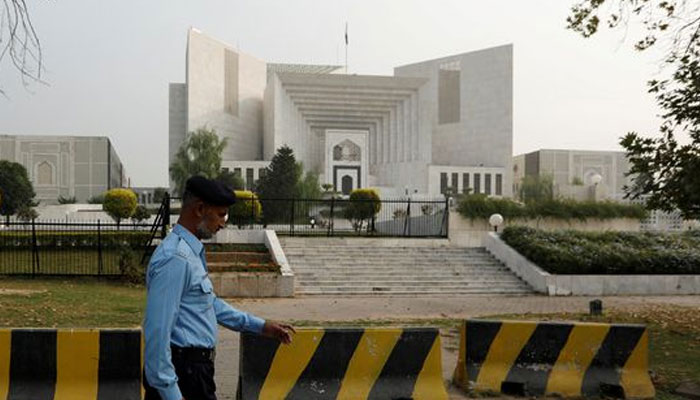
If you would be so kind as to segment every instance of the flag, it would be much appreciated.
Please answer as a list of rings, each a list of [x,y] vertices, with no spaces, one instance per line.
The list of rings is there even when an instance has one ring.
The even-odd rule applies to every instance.
[[[348,37],[348,24],[346,21],[345,32],[345,42],[347,46],[349,44]]]

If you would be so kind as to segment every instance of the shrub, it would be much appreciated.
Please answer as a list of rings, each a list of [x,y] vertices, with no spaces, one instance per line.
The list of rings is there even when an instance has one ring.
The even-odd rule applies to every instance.
[[[145,268],[140,262],[138,255],[134,250],[127,246],[122,246],[119,251],[119,259],[118,263],[120,272],[123,279],[128,282],[136,284],[142,284],[145,280]]]
[[[131,217],[135,212],[137,205],[137,197],[134,192],[129,189],[119,188],[108,190],[104,195],[103,210],[114,219],[118,226],[121,220]]]
[[[614,232],[544,231],[525,227],[511,226],[504,229],[501,237],[506,243],[528,259],[548,272],[557,274],[700,274],[700,234],[673,234],[642,232]]]
[[[59,196],[57,199],[58,203],[61,204],[75,204],[77,201],[75,196],[71,197],[67,197]]]
[[[361,230],[365,221],[367,221],[367,228],[370,229],[369,222],[381,209],[381,204],[378,192],[374,189],[356,189],[351,192],[347,205],[343,212],[344,217],[350,221],[357,232]]]
[[[230,222],[240,227],[245,224],[252,223],[260,220],[262,215],[262,208],[258,198],[253,192],[242,190],[235,190],[236,201],[229,209]]]
[[[151,215],[151,213],[146,207],[142,205],[138,205],[135,210],[132,216],[131,217],[132,220],[136,222],[141,222],[149,219]]]
[[[495,213],[499,213],[506,219],[529,218],[553,218],[565,220],[578,219],[576,220],[599,219],[630,218],[643,219],[647,217],[647,212],[642,205],[618,203],[611,201],[601,201],[597,202],[589,201],[581,202],[568,199],[555,199],[536,201],[525,204],[502,198],[490,198],[483,194],[461,195],[456,210],[463,216],[470,219],[481,218],[486,218]]]

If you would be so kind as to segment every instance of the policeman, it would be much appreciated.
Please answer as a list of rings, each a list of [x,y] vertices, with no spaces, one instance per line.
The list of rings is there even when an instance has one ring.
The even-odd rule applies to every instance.
[[[223,183],[195,175],[187,181],[178,223],[157,248],[151,258],[146,276],[147,302],[143,326],[145,342],[144,386],[146,390],[146,400],[215,400],[214,364],[215,348],[217,340],[217,323],[236,331],[252,332],[277,339],[286,344],[291,343],[291,335],[296,331],[290,325],[268,321],[238,310],[216,297],[207,270],[204,247],[200,240],[210,238],[225,225],[229,206],[235,202],[235,194]]]

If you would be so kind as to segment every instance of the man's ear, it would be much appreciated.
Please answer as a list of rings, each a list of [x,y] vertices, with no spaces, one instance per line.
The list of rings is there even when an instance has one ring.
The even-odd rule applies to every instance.
[[[206,208],[206,204],[202,201],[197,201],[197,202],[194,208],[194,213],[196,217],[201,218],[205,215]]]

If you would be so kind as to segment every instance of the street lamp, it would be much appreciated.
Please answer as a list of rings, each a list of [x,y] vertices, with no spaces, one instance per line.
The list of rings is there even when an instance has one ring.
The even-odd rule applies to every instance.
[[[312,229],[316,228],[315,227],[316,222],[315,218],[311,217],[309,221],[310,224]]]
[[[498,232],[498,227],[503,224],[504,220],[503,216],[501,214],[495,213],[496,214],[492,214],[489,218],[489,224],[494,227],[494,232]]]
[[[600,183],[602,182],[602,178],[604,178],[599,174],[597,173],[592,176],[591,177],[591,182],[596,186]]]

